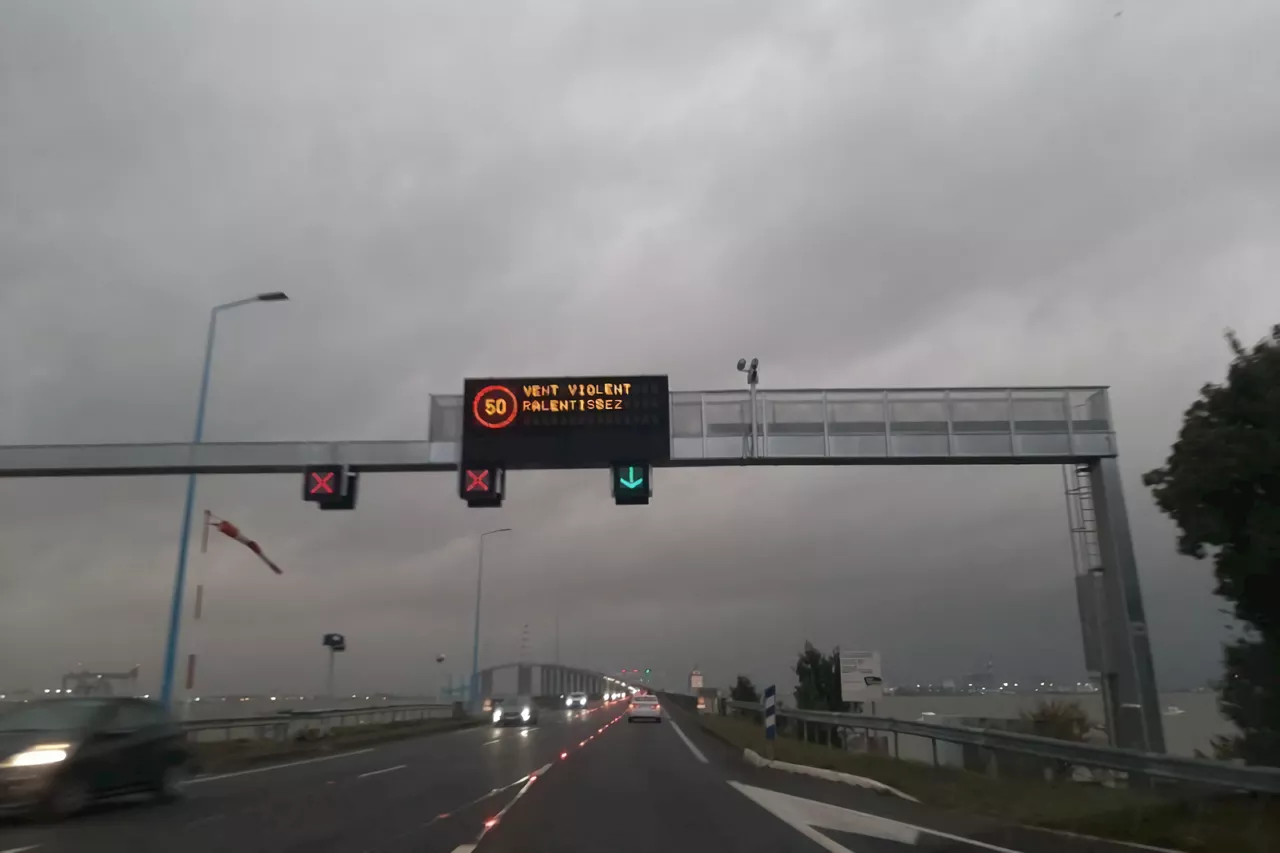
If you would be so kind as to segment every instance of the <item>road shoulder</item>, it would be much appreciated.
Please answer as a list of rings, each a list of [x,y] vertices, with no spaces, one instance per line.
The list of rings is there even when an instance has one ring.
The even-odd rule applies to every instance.
[[[1135,853],[1144,848],[1129,843],[1061,834],[980,815],[938,808],[867,788],[751,764],[744,757],[744,751],[712,734],[700,725],[695,714],[676,708],[670,714],[705,755],[720,767],[726,778],[743,794],[742,786],[802,799],[814,804],[811,810],[816,814],[824,812],[823,805],[854,813],[845,822],[856,825],[859,815],[888,820],[927,836],[1010,850],[1050,853]],[[878,821],[870,820],[862,823],[873,825]]]

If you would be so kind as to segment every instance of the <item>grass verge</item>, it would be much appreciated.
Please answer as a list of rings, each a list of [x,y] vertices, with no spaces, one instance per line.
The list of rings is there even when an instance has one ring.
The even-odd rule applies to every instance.
[[[201,772],[212,773],[232,771],[278,760],[304,758],[345,751],[380,743],[447,732],[482,725],[484,721],[473,719],[438,719],[390,723],[381,725],[338,728],[333,729],[327,737],[313,741],[298,740],[284,741],[256,740],[238,740],[222,742],[195,742],[191,746]]]
[[[865,776],[909,794],[930,806],[992,817],[1016,823],[1200,853],[1275,853],[1280,850],[1280,802],[1250,797],[1204,797],[1175,799],[1164,793],[1118,789],[1068,782],[1053,784],[1032,779],[1000,779],[969,771],[864,754],[848,753],[790,738],[775,740],[776,760]],[[732,746],[764,753],[763,729],[749,720],[697,714],[696,721],[708,733]]]

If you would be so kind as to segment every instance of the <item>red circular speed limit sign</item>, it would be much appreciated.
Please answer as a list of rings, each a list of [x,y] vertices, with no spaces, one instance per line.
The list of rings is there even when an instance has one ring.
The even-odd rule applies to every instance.
[[[491,385],[483,388],[475,394],[472,404],[473,415],[477,423],[491,429],[501,429],[511,424],[518,413],[518,403],[516,395],[510,388],[500,385]]]

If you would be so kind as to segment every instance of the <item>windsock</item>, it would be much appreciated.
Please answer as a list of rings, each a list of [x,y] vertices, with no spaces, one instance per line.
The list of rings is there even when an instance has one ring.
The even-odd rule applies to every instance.
[[[222,520],[210,521],[211,526],[223,534],[241,543],[254,553],[276,574],[281,575],[283,571],[265,555],[261,547],[257,542],[246,537],[237,526],[228,521]]]

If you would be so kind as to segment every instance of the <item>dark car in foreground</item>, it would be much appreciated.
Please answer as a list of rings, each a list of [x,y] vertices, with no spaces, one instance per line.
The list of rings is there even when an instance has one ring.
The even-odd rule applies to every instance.
[[[0,811],[36,812],[46,817],[61,818],[76,813],[94,800],[126,794],[149,793],[163,800],[178,798],[193,764],[184,731],[162,704],[148,700],[118,697],[73,697],[24,702],[0,713]]]

